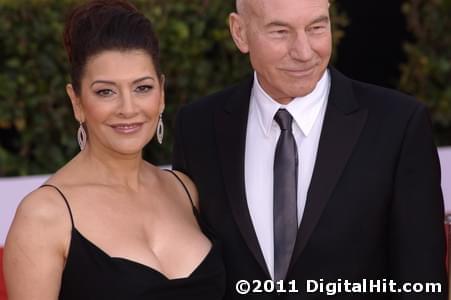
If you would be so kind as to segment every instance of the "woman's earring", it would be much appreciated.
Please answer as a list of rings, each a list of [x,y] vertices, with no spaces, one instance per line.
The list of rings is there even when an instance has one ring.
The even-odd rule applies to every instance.
[[[79,146],[81,151],[82,151],[85,149],[87,140],[87,135],[82,122],[80,122],[80,125],[78,129],[77,136]]]
[[[160,114],[157,126],[157,140],[159,144],[162,144],[163,140],[164,132],[164,126],[162,118],[162,113],[160,113]]]

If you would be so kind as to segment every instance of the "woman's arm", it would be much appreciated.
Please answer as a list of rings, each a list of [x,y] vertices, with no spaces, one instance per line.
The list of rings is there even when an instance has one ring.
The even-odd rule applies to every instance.
[[[58,299],[62,274],[64,267],[66,253],[70,242],[71,230],[71,224],[69,214],[63,200],[53,191],[46,188],[42,188],[30,194],[22,201],[17,210],[15,217],[8,234],[4,251],[4,268],[7,291],[9,300],[21,300]]]

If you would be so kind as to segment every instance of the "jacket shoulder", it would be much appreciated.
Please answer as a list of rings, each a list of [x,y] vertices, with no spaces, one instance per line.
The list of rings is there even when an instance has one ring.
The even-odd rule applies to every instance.
[[[425,104],[421,102],[413,96],[397,90],[355,80],[351,79],[354,95],[358,100],[360,104],[370,109],[379,110],[387,112],[405,113],[414,111],[418,109],[425,109]]]

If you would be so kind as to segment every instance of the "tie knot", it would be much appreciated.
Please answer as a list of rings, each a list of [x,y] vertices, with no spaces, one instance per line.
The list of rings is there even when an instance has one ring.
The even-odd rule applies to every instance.
[[[285,109],[279,109],[275,115],[274,119],[278,124],[281,130],[290,130],[292,125],[292,121],[293,119],[290,113]]]

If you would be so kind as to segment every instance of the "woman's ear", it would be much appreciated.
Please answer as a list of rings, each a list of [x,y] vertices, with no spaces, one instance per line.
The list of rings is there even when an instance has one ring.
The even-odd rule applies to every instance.
[[[71,101],[72,106],[74,115],[76,119],[79,123],[84,123],[85,119],[83,108],[81,104],[80,98],[75,91],[73,85],[71,84],[67,84],[66,87],[66,91]]]

